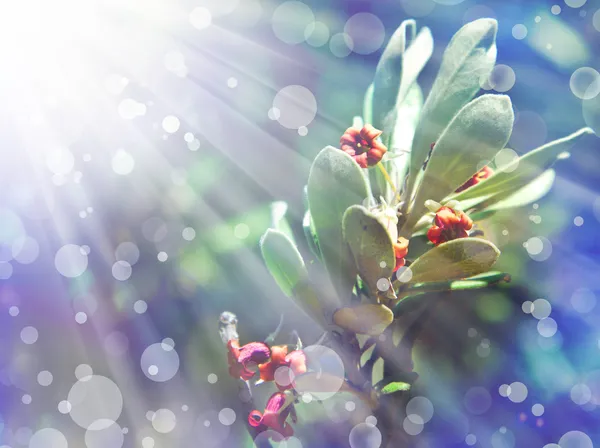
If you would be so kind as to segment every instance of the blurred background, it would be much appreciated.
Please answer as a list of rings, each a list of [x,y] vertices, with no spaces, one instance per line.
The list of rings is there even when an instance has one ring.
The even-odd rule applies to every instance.
[[[312,322],[279,291],[260,259],[258,240],[270,223],[272,201],[286,201],[292,229],[301,235],[302,193],[312,159],[323,146],[336,143],[360,109],[382,48],[401,21],[411,17],[432,29],[436,50],[419,83],[429,90],[448,40],[463,24],[483,16],[499,19],[498,64],[485,88],[511,95],[517,115],[509,159],[586,125],[600,130],[600,0],[304,0],[4,0],[0,5],[0,418],[1,448],[252,447],[235,381],[227,375],[226,353],[218,335],[218,316],[224,309],[238,314],[241,343],[264,339],[283,319],[282,339],[296,329],[307,345],[321,337]],[[593,135],[579,142],[569,159],[556,164],[556,185],[541,202],[494,217],[488,230],[503,251],[498,268],[513,274],[513,283],[493,290],[469,293],[439,306],[418,343],[417,363],[420,376],[410,413],[417,416],[403,425],[417,448],[452,446],[578,448],[600,447],[600,308],[597,304],[600,244],[599,143]],[[369,414],[342,394],[334,399],[300,406],[295,438],[287,447],[378,447],[377,438],[353,438],[351,430]],[[271,391],[268,384],[255,397],[260,410]]]

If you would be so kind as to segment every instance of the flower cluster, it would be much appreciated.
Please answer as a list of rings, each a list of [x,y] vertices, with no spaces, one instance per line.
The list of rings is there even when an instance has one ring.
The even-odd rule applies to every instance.
[[[362,168],[374,166],[380,162],[387,151],[387,147],[381,142],[379,138],[383,131],[375,129],[372,125],[368,124],[361,129],[355,127],[351,127],[347,129],[340,139],[340,149],[352,157],[358,164]]]
[[[261,252],[266,265],[278,287],[330,334],[349,360],[370,359],[365,364],[348,362],[345,373],[377,413],[390,407],[383,404],[388,394],[402,395],[412,386],[412,363],[399,363],[393,335],[398,321],[417,307],[429,307],[426,295],[443,291],[472,290],[508,280],[508,274],[492,271],[501,251],[482,232],[481,220],[493,218],[496,211],[535,202],[547,193],[554,175],[549,167],[580,138],[593,131],[587,128],[542,146],[514,161],[508,169],[479,168],[482,160],[493,161],[510,139],[515,117],[509,96],[489,93],[477,96],[481,83],[495,67],[497,22],[492,19],[480,19],[465,25],[452,39],[444,53],[438,75],[425,100],[417,78],[435,49],[430,29],[423,27],[418,31],[414,20],[403,22],[387,44],[365,97],[363,112],[341,136],[338,147],[326,146],[314,158],[306,187],[306,212],[302,223],[310,258],[305,259],[283,214],[273,212],[272,226],[261,238]],[[237,335],[229,346],[230,374],[247,381],[258,375],[261,381],[274,381],[280,390],[271,396],[263,412],[252,411],[247,422],[257,429],[271,428],[287,436],[293,431],[286,419],[294,417],[295,390],[279,378],[307,372],[304,352],[257,342],[238,347]],[[394,437],[402,423],[386,417],[378,420],[387,437]],[[383,379],[373,384],[376,361],[383,360]],[[421,324],[416,320],[404,333],[417,335]],[[410,275],[397,275],[402,266],[409,266]],[[391,440],[385,446],[405,446],[402,442]],[[403,352],[413,350],[410,342]],[[419,244],[426,237],[430,244]]]
[[[247,381],[251,380],[258,374],[260,382],[275,382],[279,390],[270,397],[264,411],[253,410],[248,417],[248,423],[262,431],[268,429],[274,430],[286,437],[293,435],[293,429],[286,421],[290,415],[294,415],[293,406],[294,397],[293,384],[293,379],[297,376],[307,372],[307,361],[305,353],[299,349],[290,351],[288,345],[270,346],[263,342],[252,342],[240,347],[238,338],[227,341],[229,373],[232,377]]]
[[[473,226],[473,221],[466,214],[461,211],[445,206],[436,211],[433,225],[428,230],[427,235],[428,239],[436,246],[455,239],[468,237],[468,232]]]

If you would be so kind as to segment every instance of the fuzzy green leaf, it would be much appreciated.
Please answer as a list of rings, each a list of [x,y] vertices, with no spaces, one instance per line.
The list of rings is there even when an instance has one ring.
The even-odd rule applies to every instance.
[[[383,394],[390,394],[401,391],[406,391],[410,390],[411,386],[409,383],[401,382],[392,382],[383,387],[380,392]]]
[[[519,190],[535,179],[548,169],[583,136],[594,132],[591,128],[583,128],[568,136],[554,141],[529,152],[511,163],[488,178],[469,188],[448,198],[460,201],[468,200],[471,206],[490,199],[493,195],[496,200],[503,199]]]
[[[279,286],[285,294],[291,297],[294,289],[300,282],[308,278],[308,273],[304,262],[299,252],[289,237],[280,231],[272,229],[268,229],[261,239],[260,244],[262,256],[269,271]]]
[[[308,196],[309,208],[322,255],[323,260],[335,289],[342,303],[349,300],[356,277],[357,271],[347,244],[343,239],[342,224],[343,216],[347,208],[353,205],[360,204],[368,197],[368,191],[364,176],[359,166],[349,155],[338,149],[328,146],[318,154],[312,165],[308,182]]]
[[[389,148],[394,148],[394,137],[404,129],[395,129],[401,120],[406,118],[407,112],[413,113],[417,111],[417,115],[411,115],[409,119],[409,128],[412,120],[417,117],[420,110],[416,111],[410,105],[410,111],[405,110],[401,112],[400,109],[410,95],[419,95],[413,89],[416,85],[417,78],[433,52],[433,41],[430,30],[425,27],[416,35],[416,24],[414,20],[405,20],[392,36],[379,61],[372,86],[372,124],[377,128],[383,130],[382,141]],[[369,170],[369,177],[374,197],[378,198],[382,196],[391,201],[392,191],[381,172],[377,170]],[[384,162],[385,167],[393,177],[393,162]],[[407,143],[403,134],[403,141],[398,137],[398,145]],[[408,134],[411,141],[415,124]]]
[[[387,306],[380,304],[362,304],[352,307],[340,308],[334,313],[333,318],[334,323],[344,329],[359,334],[364,334],[374,336],[380,335],[392,322],[394,317],[393,313]]]
[[[394,119],[390,124],[389,119],[395,108],[403,103],[408,93],[433,52],[433,41],[430,30],[425,26],[415,38],[416,28],[415,20],[405,20],[392,36],[381,57],[376,70],[373,84],[374,88],[373,95],[373,125],[389,132],[394,124]]]
[[[462,279],[486,272],[494,265],[501,253],[492,242],[477,238],[462,238],[447,242],[433,248],[414,261],[410,266],[412,274],[410,282],[415,283],[438,282]]]
[[[387,279],[392,275],[395,264],[395,258],[392,240],[388,231],[377,217],[361,206],[357,205],[348,208],[343,217],[343,227],[344,237],[349,246],[355,261],[359,274],[368,286],[373,295],[378,291],[377,282],[381,279]]]
[[[388,170],[397,187],[401,188],[404,182],[410,160],[410,149],[423,104],[423,94],[421,88],[415,82],[407,94],[403,102],[397,108],[397,112],[396,123],[393,132],[390,151],[393,155],[393,159],[388,164]]]
[[[306,241],[309,248],[314,255],[319,259],[321,258],[321,253],[319,248],[318,241],[310,213],[311,212],[307,210],[304,215],[303,222],[303,229]]]
[[[288,210],[288,206],[286,202],[282,201],[276,201],[270,204],[271,218],[271,228],[278,230],[285,234],[295,244],[296,244],[294,236],[289,223],[286,216]]]
[[[492,19],[479,19],[464,26],[456,33],[445,50],[440,69],[423,109],[413,142],[408,187],[408,191],[412,191],[414,187],[418,173],[421,169],[429,153],[431,144],[436,142],[446,127],[459,110],[473,98],[480,88],[480,80],[488,77],[495,63],[497,52],[495,42],[497,27],[497,22]]]
[[[395,106],[400,87],[403,69],[403,56],[408,46],[410,41],[414,39],[416,34],[416,23],[413,19],[403,21],[390,39],[378,63],[373,81],[372,104],[372,110],[373,114],[371,123],[377,128],[383,129],[384,121],[388,114]]]
[[[404,227],[406,234],[410,235],[414,226],[426,211],[425,201],[429,199],[439,202],[476,173],[482,162],[492,160],[496,153],[504,147],[510,137],[514,120],[514,115],[510,98],[505,95],[483,95],[462,108],[448,126],[435,145],[429,161],[423,175],[422,181],[417,191],[413,208]]]
[[[487,201],[486,206],[482,211],[494,211],[503,209],[520,207],[538,201],[548,193],[552,187],[556,176],[554,169],[549,169],[532,181],[503,199],[496,202],[503,195],[495,195],[492,201]]]
[[[270,273],[283,292],[290,297],[306,312],[324,326],[323,309],[316,293],[309,282],[308,273],[304,262],[299,252],[288,236],[279,230],[268,229],[261,239],[260,245],[263,258]]]

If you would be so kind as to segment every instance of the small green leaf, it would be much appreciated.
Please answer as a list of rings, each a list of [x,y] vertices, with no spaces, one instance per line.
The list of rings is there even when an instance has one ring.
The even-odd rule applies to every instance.
[[[483,211],[494,211],[503,209],[520,207],[537,201],[544,197],[551,189],[556,176],[554,169],[549,169],[532,181],[503,199],[496,202],[494,201],[503,195],[497,195],[493,197],[493,201],[486,201],[486,205]]]
[[[363,104],[363,122],[372,124],[373,120],[373,96],[374,88],[373,84],[370,84],[365,93]]]
[[[394,111],[396,107],[403,103],[408,93],[433,52],[433,41],[430,30],[425,26],[416,37],[416,22],[412,20],[405,20],[393,34],[381,57],[377,67],[373,83],[373,125],[378,128],[390,133],[394,126],[395,120]]]
[[[303,229],[308,246],[312,253],[319,259],[321,258],[321,253],[319,247],[318,241],[312,220],[310,215],[310,211],[307,210],[304,215],[303,222]]]
[[[514,118],[510,97],[503,95],[483,95],[462,108],[449,125],[436,143],[416,193],[414,204],[404,228],[404,233],[410,235],[414,226],[426,211],[425,201],[429,199],[439,202],[476,173],[482,162],[489,161],[504,147],[511,135]]]
[[[469,237],[471,238],[462,238],[450,241],[433,248],[414,261],[410,266],[412,274],[410,283],[440,282],[449,280],[462,279],[486,272],[494,265],[501,252],[490,242],[482,239]]]
[[[268,229],[261,239],[260,245],[263,258],[270,273],[283,292],[290,297],[306,312],[321,324],[325,324],[322,306],[316,293],[309,282],[307,269],[299,252],[288,236],[278,230]]]
[[[392,382],[383,387],[380,392],[383,394],[390,394],[401,391],[406,391],[410,390],[411,386],[409,383],[401,382]]]
[[[418,84],[414,83],[404,100],[397,108],[397,113],[396,122],[391,140],[390,152],[396,156],[386,164],[392,178],[398,188],[402,187],[407,171],[410,160],[410,151],[415,131],[419,118],[423,104],[423,94],[421,89]]]
[[[385,119],[389,113],[394,107],[400,86],[403,66],[403,56],[408,46],[408,41],[414,39],[416,34],[416,23],[413,19],[403,21],[391,37],[378,63],[373,81],[372,106],[373,115],[371,123],[377,128],[382,129]]]
[[[302,281],[308,278],[308,273],[303,260],[299,252],[289,237],[279,230],[268,229],[261,239],[260,244],[262,255],[266,265],[269,271],[283,292],[291,298],[294,288]]]
[[[363,334],[374,336],[380,335],[392,322],[394,317],[392,311],[384,305],[380,304],[362,304],[352,307],[340,308],[334,313],[333,318],[334,323],[344,329],[354,333]]]
[[[563,153],[568,152],[571,148],[582,136],[593,133],[592,128],[583,128],[568,136],[554,141],[529,152],[511,163],[488,178],[473,186],[459,193],[450,196],[448,200],[454,199],[462,202],[468,200],[471,206],[476,205],[481,202],[489,200],[492,196],[497,200],[504,199],[525,186],[540,176],[555,163],[557,159],[561,158]]]
[[[365,281],[374,296],[378,291],[377,282],[381,279],[388,279],[392,275],[395,264],[395,258],[392,240],[388,231],[377,217],[361,206],[357,205],[348,208],[343,217],[343,227],[344,237],[349,246],[355,261],[360,276]]]
[[[416,130],[412,147],[412,151],[408,185],[408,192],[413,190],[417,176],[423,165],[429,153],[431,144],[436,142],[446,127],[459,110],[473,98],[480,88],[480,80],[488,77],[495,63],[497,52],[495,42],[497,27],[497,22],[492,19],[479,19],[464,26],[454,35],[444,53],[440,69],[423,109],[419,123]]]
[[[295,239],[289,223],[286,216],[288,210],[288,206],[286,202],[282,201],[276,201],[270,204],[271,218],[271,228],[278,230],[285,234],[295,245]]]
[[[356,279],[357,271],[349,249],[343,238],[342,227],[342,218],[347,208],[353,205],[360,204],[369,196],[364,176],[359,166],[349,155],[338,149],[328,146],[318,154],[312,165],[308,182],[308,196],[309,208],[322,255],[323,260],[335,289],[342,303],[347,302],[350,298],[351,292]]]

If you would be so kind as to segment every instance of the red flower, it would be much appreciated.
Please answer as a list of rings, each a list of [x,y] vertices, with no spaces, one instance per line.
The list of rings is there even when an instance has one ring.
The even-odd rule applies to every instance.
[[[294,406],[287,403],[288,398],[284,392],[277,392],[270,397],[263,413],[257,410],[253,410],[248,417],[249,424],[254,427],[258,427],[262,430],[270,429],[276,431],[285,437],[289,437],[293,435],[293,428],[286,421]]]
[[[401,267],[405,266],[405,258],[408,252],[409,240],[405,238],[399,237],[397,242],[393,244],[395,257],[396,259],[396,263],[394,269],[394,273]]]
[[[493,170],[487,166],[485,166],[475,174],[455,191],[457,193],[477,184],[481,181],[488,178],[493,174]]]
[[[227,342],[229,371],[230,375],[235,378],[240,378],[246,381],[252,378],[256,372],[249,369],[250,367],[257,366],[265,362],[269,359],[271,352],[268,346],[261,342],[255,342],[249,343],[240,348],[238,339],[233,339]]]
[[[428,239],[436,246],[445,242],[459,238],[463,238],[468,236],[468,230],[472,229],[473,224],[472,220],[467,215],[461,211],[455,210],[449,207],[443,206],[437,212],[434,219],[434,223],[427,233]]]
[[[271,348],[271,357],[270,361],[259,366],[260,376],[261,380],[266,381],[275,381],[275,373],[279,367],[288,367],[291,371],[290,384],[283,384],[277,383],[278,388],[281,390],[285,390],[292,387],[291,382],[295,376],[306,373],[307,369],[306,364],[306,355],[300,350],[296,350],[288,353],[288,346],[275,346]]]
[[[363,169],[369,166],[373,166],[380,162],[383,156],[387,151],[387,147],[377,140],[382,133],[382,131],[375,129],[371,124],[366,124],[361,130],[353,127],[348,128],[342,136],[340,140],[340,149],[350,155]]]

